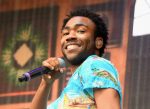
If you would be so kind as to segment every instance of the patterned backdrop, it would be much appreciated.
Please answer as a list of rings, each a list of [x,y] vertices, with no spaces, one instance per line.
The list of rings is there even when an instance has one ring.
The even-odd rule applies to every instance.
[[[25,83],[19,83],[18,81],[18,77],[22,75],[24,73],[30,70],[39,66],[40,66],[42,61],[47,58],[48,54],[48,47],[49,39],[52,39],[50,43],[56,44],[55,43],[56,38],[51,38],[51,35],[55,35],[57,34],[53,32],[56,26],[52,26],[55,21],[56,23],[57,13],[57,7],[52,7],[40,8],[27,10],[15,11],[10,12],[0,13],[0,32],[1,32],[0,36],[3,41],[1,45],[0,64],[0,81],[1,79],[0,86],[1,86],[0,91],[0,104],[14,103],[21,102],[28,102],[32,100],[33,95],[32,91],[35,91],[35,89],[38,84],[35,79],[31,82]],[[51,54],[54,54],[52,50],[52,52],[50,51]],[[56,13],[52,13],[52,11],[56,12]]]

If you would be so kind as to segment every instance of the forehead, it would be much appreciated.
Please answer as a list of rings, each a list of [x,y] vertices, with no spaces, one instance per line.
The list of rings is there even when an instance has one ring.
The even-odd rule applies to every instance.
[[[86,17],[78,16],[72,18],[66,23],[65,27],[72,27],[72,28],[77,25],[84,25],[88,27],[89,28],[94,29],[95,27],[95,25],[93,21]]]

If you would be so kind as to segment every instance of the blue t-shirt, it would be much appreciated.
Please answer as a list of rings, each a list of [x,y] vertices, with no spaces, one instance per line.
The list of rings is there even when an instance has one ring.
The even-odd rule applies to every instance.
[[[70,79],[67,85],[62,92],[59,98],[55,101],[49,105],[48,105],[47,109],[96,109],[93,90],[95,88],[112,88],[116,90],[120,96],[120,104],[122,101],[122,97],[120,84],[118,76],[118,73],[114,66],[107,60],[103,58],[99,57],[95,55],[91,55],[93,56],[90,56],[78,67]]]

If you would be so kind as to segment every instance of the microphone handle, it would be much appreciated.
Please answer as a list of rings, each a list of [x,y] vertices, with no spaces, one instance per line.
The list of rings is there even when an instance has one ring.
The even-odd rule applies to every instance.
[[[20,77],[18,78],[19,82],[28,81],[43,74],[47,74],[49,71],[50,73],[50,69],[46,67],[42,66],[40,67],[39,67],[30,71],[25,73]]]

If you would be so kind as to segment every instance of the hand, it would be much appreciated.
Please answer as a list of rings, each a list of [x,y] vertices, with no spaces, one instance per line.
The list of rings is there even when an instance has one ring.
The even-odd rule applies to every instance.
[[[50,73],[46,74],[44,74],[42,79],[48,84],[59,78],[63,75],[63,68],[60,68],[60,63],[58,59],[59,58],[53,57],[49,58],[47,60],[43,61],[42,65],[46,67],[47,67],[52,70]]]

